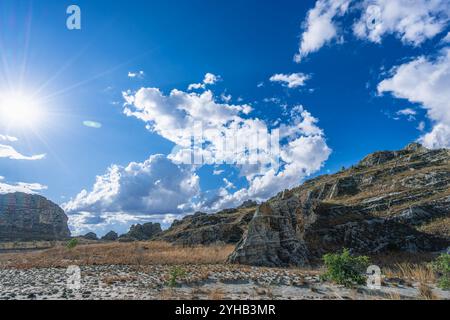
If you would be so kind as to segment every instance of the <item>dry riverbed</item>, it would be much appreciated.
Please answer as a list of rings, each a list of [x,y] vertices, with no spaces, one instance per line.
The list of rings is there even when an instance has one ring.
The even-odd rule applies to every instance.
[[[388,266],[382,268],[384,277],[381,290],[373,290],[363,287],[349,289],[320,280],[321,266],[314,269],[281,269],[243,266],[226,264],[226,259],[233,250],[235,246],[225,245],[188,247],[176,246],[163,242],[148,242],[120,243],[105,243],[83,244],[69,250],[64,243],[60,243],[49,249],[32,252],[0,253],[0,299],[79,299],[162,300],[185,299],[199,300],[210,299],[214,300],[231,299],[235,300],[260,299],[421,299],[450,299],[450,293],[437,289],[435,274],[424,261],[430,258],[414,255],[415,262],[408,257],[387,256],[376,262]],[[67,272],[69,266],[76,266],[71,272]]]
[[[381,290],[370,290],[364,287],[349,289],[320,281],[319,276],[311,272],[296,270],[273,269],[219,265],[186,265],[174,268],[162,265],[140,267],[132,266],[87,266],[81,267],[81,280],[79,289],[71,287],[71,276],[65,268],[50,268],[19,270],[15,269],[0,269],[0,299],[35,299],[39,300],[54,299],[78,299],[161,300],[184,299],[195,300],[212,299],[216,300],[229,299],[239,300],[254,299],[290,299],[294,300],[307,299],[428,299],[450,299],[450,293],[429,285],[425,291],[419,283],[407,283],[398,279],[385,280]],[[170,283],[174,270],[182,271],[182,276],[176,278],[176,285],[171,287]]]

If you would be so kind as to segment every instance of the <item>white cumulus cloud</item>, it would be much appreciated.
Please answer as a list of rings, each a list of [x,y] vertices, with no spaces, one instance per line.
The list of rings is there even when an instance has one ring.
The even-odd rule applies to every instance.
[[[248,117],[252,109],[249,105],[231,105],[217,102],[211,90],[200,94],[183,92],[175,89],[166,95],[156,88],[142,88],[135,93],[130,92],[124,93],[126,104],[124,110],[125,114],[139,119],[146,123],[148,129],[178,145],[169,157],[175,161],[182,162],[186,153],[190,159],[193,130],[200,123],[203,129],[202,136],[204,148],[200,151],[205,164],[227,164],[237,167],[248,182],[248,187],[232,193],[226,188],[221,189],[214,202],[202,202],[198,206],[215,209],[237,205],[248,199],[262,201],[282,190],[299,184],[306,177],[319,169],[328,158],[331,152],[326,143],[323,132],[317,125],[318,120],[300,106],[293,108],[289,123],[279,126],[281,143],[279,152],[272,152],[268,146],[267,141],[261,141],[258,150],[259,165],[242,162],[243,156],[246,152],[246,144],[236,143],[237,150],[231,151],[223,147],[225,137],[234,137],[239,142],[244,141],[238,137],[254,137],[260,132],[269,132],[269,128],[264,120]]]
[[[62,206],[68,213],[83,216],[83,212],[88,214],[93,220],[100,218],[104,215],[113,214],[124,214],[142,219],[149,215],[177,214],[189,210],[191,199],[199,193],[199,177],[189,169],[177,165],[162,155],[154,155],[142,163],[131,163],[125,167],[112,165],[103,176],[98,176],[92,190],[83,190],[73,199]]]
[[[417,103],[427,110],[427,114],[434,125],[432,131],[421,137],[420,141],[427,147],[432,148],[450,147],[450,48],[443,48],[437,58],[429,58],[422,56],[399,66],[393,69],[391,77],[382,81],[378,86],[379,93],[391,92],[394,97],[399,98],[406,99],[413,103]]]

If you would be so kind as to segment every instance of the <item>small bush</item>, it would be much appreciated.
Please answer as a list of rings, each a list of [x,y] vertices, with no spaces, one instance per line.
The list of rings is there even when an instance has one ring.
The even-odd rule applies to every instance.
[[[441,254],[432,264],[433,270],[438,274],[439,278],[438,284],[440,288],[444,289],[445,290],[450,290],[450,254]]]
[[[362,285],[366,283],[366,271],[370,264],[370,260],[369,257],[363,256],[353,257],[348,249],[344,249],[342,253],[336,254],[328,254],[323,257],[323,260],[327,269],[326,273],[322,275],[322,279],[335,282],[335,283],[349,287],[356,285]]]
[[[177,281],[180,277],[184,277],[186,275],[186,271],[179,267],[175,267],[171,269],[170,274],[169,281],[168,283],[169,287],[175,287],[178,285]]]
[[[70,250],[74,249],[78,244],[79,242],[77,241],[79,240],[74,238],[67,242],[66,247]]]

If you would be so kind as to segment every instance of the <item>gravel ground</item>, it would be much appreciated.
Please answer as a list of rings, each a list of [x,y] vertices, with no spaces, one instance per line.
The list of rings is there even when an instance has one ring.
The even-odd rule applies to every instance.
[[[191,299],[195,300],[212,299],[218,300],[223,299],[241,300],[252,299],[291,299],[295,300],[310,299],[420,299],[418,284],[405,284],[401,282],[385,280],[382,289],[376,291],[365,288],[348,289],[320,281],[318,276],[311,273],[295,270],[256,268],[220,265],[183,266],[176,269],[172,266],[150,266],[146,267],[116,266],[90,266],[80,268],[81,276],[80,287],[72,286],[74,277],[67,273],[67,269],[56,268],[21,270],[0,270],[0,300],[14,299],[59,300],[63,299],[120,300]],[[433,287],[432,292],[436,299],[450,299],[450,294]],[[174,270],[178,271],[177,286],[169,287],[169,281]]]

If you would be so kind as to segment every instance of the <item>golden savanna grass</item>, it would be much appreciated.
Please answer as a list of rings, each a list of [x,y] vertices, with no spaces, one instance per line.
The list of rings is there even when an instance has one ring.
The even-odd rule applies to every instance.
[[[428,253],[423,253],[391,252],[373,257],[373,263],[379,265],[385,278],[398,278],[407,281],[411,283],[416,282],[427,284],[436,283],[436,275],[430,264],[435,259],[435,255]]]
[[[11,268],[26,269],[33,268],[66,267],[73,265],[83,266],[92,265],[132,265],[136,266],[147,265],[156,265],[223,264],[235,248],[231,245],[202,246],[186,247],[178,246],[163,242],[148,242],[120,243],[115,243],[82,245],[69,249],[62,245],[46,250],[36,252],[20,253],[0,254],[0,267],[5,268]]]
[[[385,269],[385,276],[389,278],[399,278],[405,280],[409,280],[415,282],[419,282],[424,284],[431,283],[436,283],[436,277],[435,273],[429,265],[424,263],[420,264],[401,263]]]

